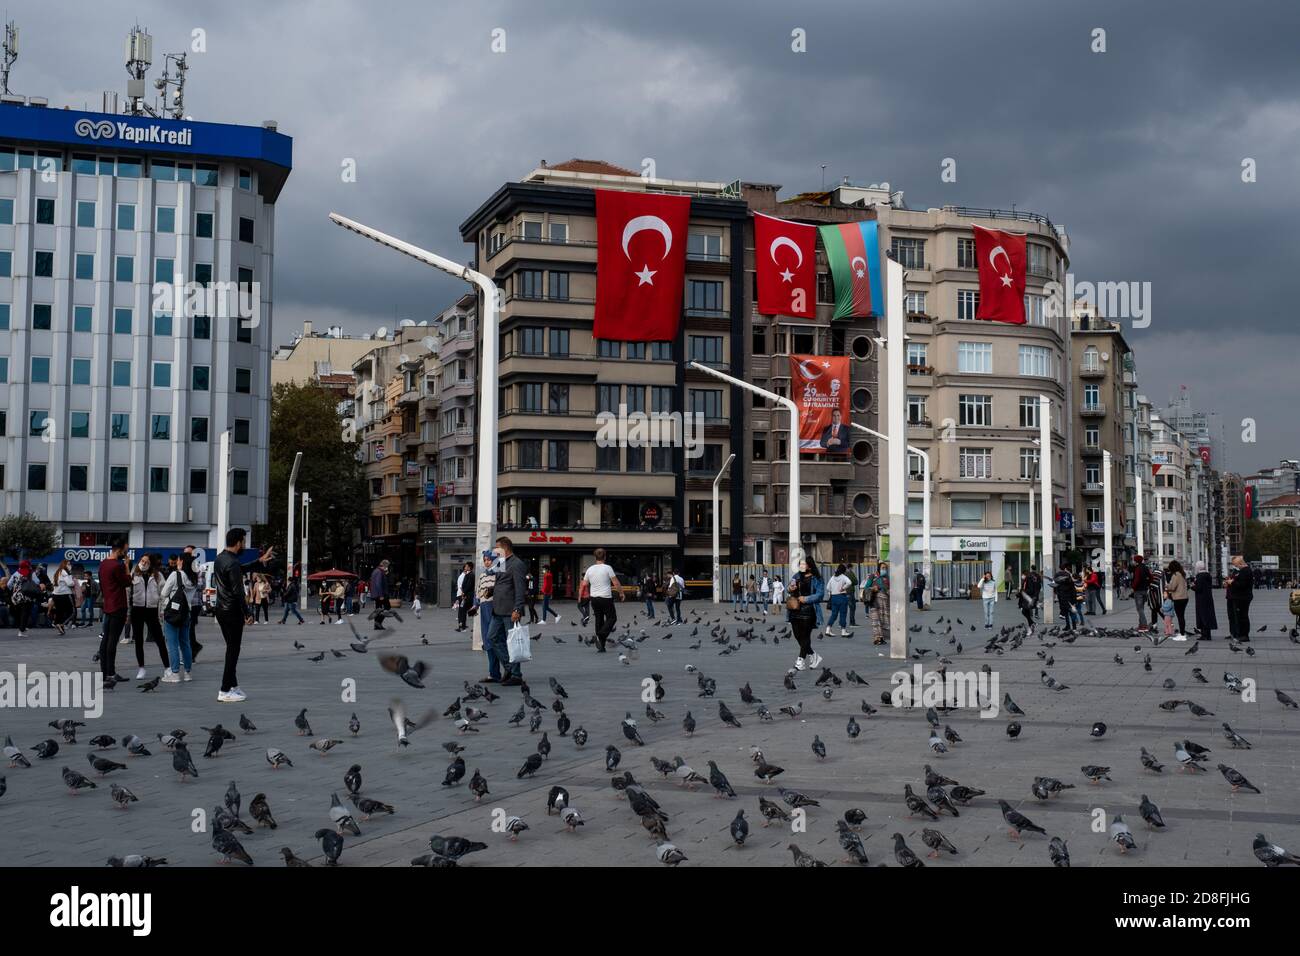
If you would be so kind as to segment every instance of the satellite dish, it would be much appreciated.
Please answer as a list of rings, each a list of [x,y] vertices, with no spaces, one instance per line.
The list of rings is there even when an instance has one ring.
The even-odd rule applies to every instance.
[[[386,326],[380,326],[376,331],[376,338],[386,339],[388,336],[388,330]]]
[[[437,346],[437,340],[431,336],[426,336],[421,342],[428,351],[433,352]]]
[[[406,319],[399,322],[399,327],[406,328],[415,326],[415,321],[410,319]]]
[[[1102,361],[1107,362],[1110,360],[1110,354],[1107,352],[1102,352],[1100,356]]]
[[[406,364],[411,362],[411,357],[406,353],[404,352],[399,355],[399,364]]]

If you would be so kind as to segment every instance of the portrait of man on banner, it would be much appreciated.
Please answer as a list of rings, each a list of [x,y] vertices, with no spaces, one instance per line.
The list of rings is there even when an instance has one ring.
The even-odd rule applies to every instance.
[[[799,449],[802,454],[848,455],[851,446],[849,431],[849,357],[791,355],[792,395],[800,412]]]

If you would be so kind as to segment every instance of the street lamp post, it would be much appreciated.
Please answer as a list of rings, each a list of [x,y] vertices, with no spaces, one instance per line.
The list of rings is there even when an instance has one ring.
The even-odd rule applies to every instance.
[[[479,348],[479,370],[480,386],[478,400],[479,423],[476,484],[476,550],[479,555],[493,549],[497,504],[497,402],[499,346],[498,337],[500,294],[496,283],[485,274],[437,254],[413,245],[335,213],[329,213],[329,219],[340,226],[477,286],[482,294],[482,324]]]
[[[1054,565],[1052,477],[1051,438],[1051,402],[1048,396],[1039,394],[1040,439],[1040,453],[1039,457],[1041,482],[1040,491],[1041,500],[1042,558],[1044,579],[1048,580]],[[1044,623],[1049,625],[1055,622],[1055,601],[1046,601],[1044,605],[1043,614]]]
[[[229,529],[229,515],[231,476],[231,432],[226,430],[221,433],[219,444],[217,522],[217,539],[213,544],[213,553],[218,554],[226,545],[225,537]]]
[[[736,457],[733,452],[725,462],[715,478],[712,487],[712,536],[713,558],[713,603],[719,605],[721,598],[720,556],[720,501],[719,484],[723,476]]]
[[[286,555],[287,564],[286,571],[286,585],[291,581],[293,572],[295,555],[296,481],[298,476],[303,455],[302,452],[297,452],[292,467],[288,487],[288,493]],[[300,599],[301,595],[301,583],[300,585]]]
[[[1108,612],[1113,610],[1112,524],[1111,478],[1112,458],[1110,450],[1103,450],[1102,474],[1103,492],[1103,549],[1102,566],[1105,584],[1104,591],[1104,607]]]
[[[789,491],[788,574],[792,575],[797,572],[802,555],[800,527],[800,461],[799,434],[799,410],[794,401],[766,390],[695,361],[688,361],[689,367],[763,397],[786,408],[790,415],[789,436]]]
[[[301,498],[303,535],[302,540],[302,556],[301,561],[303,570],[300,587],[300,608],[305,610],[307,598],[307,573],[309,566],[309,513],[311,500],[308,492],[304,491]]]
[[[888,443],[888,458],[890,606],[890,657],[896,659],[906,659],[908,655],[907,612],[908,590],[906,586],[908,550],[906,519],[906,469],[905,368],[904,269],[896,259],[886,257],[886,310],[888,434],[903,437]]]
[[[1137,440],[1134,442],[1134,473],[1136,514],[1136,547],[1138,555],[1145,555],[1144,518],[1144,490],[1143,469],[1139,460]]]
[[[927,452],[920,448],[908,445],[907,450],[921,457],[923,466],[923,485],[925,490],[922,503],[922,571],[927,583],[927,591],[930,587],[931,569],[931,557],[930,486],[930,460]],[[889,436],[863,425],[853,422],[848,422],[851,427],[869,434],[885,442],[889,442]]]

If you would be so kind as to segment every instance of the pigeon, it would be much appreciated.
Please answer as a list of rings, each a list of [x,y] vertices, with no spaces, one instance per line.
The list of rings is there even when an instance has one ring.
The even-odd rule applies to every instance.
[[[242,798],[236,784],[236,780],[231,780],[223,799],[224,805],[235,817],[239,816]]]
[[[626,712],[625,717],[622,723],[622,731],[624,736],[628,741],[640,746],[644,746],[644,742],[639,733],[636,722],[631,716],[630,712]]]
[[[1237,792],[1243,788],[1251,791],[1257,794],[1262,793],[1259,789],[1249,782],[1245,776],[1235,769],[1225,764],[1220,763],[1216,766],[1220,772],[1231,787],[1232,792]]]
[[[1155,757],[1147,751],[1145,747],[1140,747],[1140,759],[1143,767],[1154,772],[1159,773],[1163,771],[1163,765],[1159,763]]]
[[[825,745],[821,740],[819,736],[815,734],[811,747],[812,751],[820,760],[824,760],[826,757],[826,749]]]
[[[348,832],[355,836],[360,836],[361,832],[355,819],[352,815],[343,805],[339,799],[337,792],[331,794],[331,801],[328,812],[332,822],[339,833]]]
[[[784,772],[784,768],[768,763],[759,752],[757,765],[754,771],[755,776],[764,781],[769,783],[777,776]]]
[[[1187,705],[1190,711],[1196,716],[1214,716],[1214,712],[1211,711],[1192,701],[1186,701]]]
[[[843,814],[844,821],[850,826],[856,829],[867,819],[866,812],[858,808],[851,808]]]
[[[89,743],[97,748],[101,750],[112,749],[116,744],[116,739],[106,734],[101,734],[94,737],[90,738]]]
[[[1300,705],[1288,695],[1279,689],[1275,689],[1275,694],[1276,698],[1285,708],[1294,709],[1300,709]]]
[[[250,734],[256,731],[257,729],[253,722],[243,714],[241,713],[239,718],[238,725],[246,734]]]
[[[1081,773],[1088,777],[1093,784],[1099,784],[1100,780],[1104,779],[1110,781],[1111,779],[1109,775],[1110,768],[1096,765],[1085,765],[1080,768]]]
[[[1008,737],[1013,740],[1017,739],[1021,732],[1022,726],[1018,721],[1012,721],[1008,723],[1005,731]]]
[[[940,850],[945,851],[952,855],[957,855],[959,851],[939,830],[930,828],[922,828],[922,842],[931,849],[930,858],[938,858]]]
[[[766,828],[771,822],[776,821],[789,822],[791,819],[791,814],[778,804],[759,797],[760,813],[764,818],[763,826]]]
[[[476,802],[481,800],[483,796],[490,794],[486,780],[477,768],[469,781],[469,790],[474,796]],[[447,773],[451,772],[450,766]],[[463,775],[463,766],[461,772]]]
[[[344,742],[340,739],[332,738],[320,738],[310,743],[309,748],[317,751],[323,756],[336,746]]]
[[[322,851],[326,858],[327,866],[336,866],[343,849],[344,840],[341,834],[327,828],[322,828],[315,831],[314,836],[320,842]]]
[[[791,851],[796,866],[803,867],[823,867],[827,865],[823,862],[818,860],[798,847],[795,843],[790,843],[787,848]]]
[[[1049,858],[1054,866],[1060,868],[1070,868],[1070,859],[1066,842],[1059,837],[1051,837],[1048,848]]]
[[[729,831],[733,841],[736,846],[743,846],[748,836],[749,828],[742,809],[738,810],[736,817],[733,819],[729,827]]]
[[[60,746],[58,742],[52,739],[47,739],[30,748],[37,755],[38,759],[46,760],[52,758],[59,752]]]
[[[860,734],[861,730],[860,726],[852,715],[850,715],[846,728],[847,735],[851,739],[856,739]]]
[[[429,839],[430,850],[436,855],[457,862],[464,857],[473,852],[479,852],[488,848],[486,843],[472,841],[462,837],[454,836],[445,838],[439,835],[435,835]]]
[[[1101,721],[1097,721],[1092,726],[1090,730],[1090,736],[1098,739],[1104,736],[1107,730],[1107,725]]]
[[[127,788],[116,783],[110,784],[110,795],[112,799],[117,805],[123,809],[127,809],[129,803],[139,801],[134,793]],[[3,778],[0,778],[0,794],[3,794]]]
[[[573,731],[572,738],[575,744],[579,748],[584,747],[588,740],[588,732],[581,725]]]
[[[309,723],[306,717],[306,708],[303,708],[293,720],[299,736],[314,736]]]
[[[1222,725],[1225,738],[1229,741],[1234,749],[1252,749],[1252,744],[1245,738],[1231,728],[1225,721]]]
[[[937,755],[941,755],[946,753],[948,749],[946,744],[938,734],[936,729],[932,728],[928,741],[928,745],[931,752]]]
[[[298,868],[305,867],[310,867],[310,863],[296,856],[288,846],[280,848],[286,866]]]
[[[274,819],[266,795],[260,792],[253,797],[249,807],[250,815],[257,824],[272,829],[276,829],[278,825]]]
[[[1185,770],[1190,769],[1194,771],[1207,772],[1205,768],[1199,765],[1195,756],[1186,750],[1180,742],[1174,741],[1174,750],[1175,756]]]
[[[351,716],[349,721],[348,728],[353,737],[359,735],[361,724],[355,712]]]
[[[936,812],[947,812],[956,817],[960,816],[960,813],[950,799],[942,786],[931,786],[927,788],[927,798],[935,807]]]
[[[180,775],[180,779],[183,783],[187,775],[197,778],[199,775],[186,745],[181,741],[177,741],[173,749],[173,768]]]
[[[203,754],[204,758],[211,758],[216,757],[224,744],[225,738],[218,734],[212,734],[209,738]]]
[[[660,862],[670,866],[675,866],[688,859],[683,852],[670,842],[665,842],[656,846],[656,856]]]
[[[437,712],[436,708],[431,708],[422,715],[418,721],[412,721],[407,717],[405,706],[400,699],[393,699],[388,708],[388,714],[397,734],[399,748],[409,746],[409,735],[427,724],[436,718]]]
[[[511,816],[505,822],[505,831],[511,834],[509,838],[511,842],[517,842],[519,834],[529,829],[528,825],[518,816]]]
[[[1125,853],[1129,850],[1136,848],[1136,842],[1130,829],[1120,814],[1116,814],[1110,827],[1110,838],[1120,849],[1120,853]]]
[[[277,748],[271,747],[266,750],[265,758],[268,764],[274,769],[278,769],[282,766],[293,766],[292,762],[288,756],[282,751]]]
[[[253,832],[251,828],[228,810],[220,806],[214,806],[213,811],[213,820],[216,827],[228,831],[249,834]]]
[[[733,798],[737,795],[725,775],[718,767],[714,760],[708,761],[709,769],[709,781],[711,785],[715,790],[717,796],[724,796],[728,798]]]
[[[896,861],[901,867],[923,867],[924,863],[908,847],[901,833],[895,832],[893,836],[894,840],[894,853]]]
[[[571,807],[567,807],[560,811],[561,820],[569,832],[576,832],[577,826],[584,826],[585,822],[577,809]]]
[[[962,739],[959,734],[948,725],[946,723],[943,728],[944,732],[944,739],[951,745],[961,743]]]
[[[850,827],[846,821],[839,819],[836,823],[838,842],[847,855],[845,862],[864,866],[870,864],[861,839]]]
[[[1152,802],[1146,794],[1142,794],[1139,809],[1140,815],[1147,824],[1149,828],[1162,829],[1166,827],[1165,823],[1157,805]]]
[[[525,776],[532,777],[538,769],[540,769],[544,759],[540,753],[535,752],[529,755],[517,773],[517,779],[523,779]]]
[[[1300,856],[1290,852],[1282,847],[1272,843],[1261,833],[1256,833],[1253,845],[1253,851],[1256,858],[1267,867],[1275,867],[1283,865],[1293,865],[1300,866]]]
[[[964,806],[968,805],[971,801],[977,797],[985,795],[986,791],[971,787],[958,785],[951,788],[948,792],[948,796],[957,804]]]
[[[796,790],[789,790],[779,787],[778,791],[787,805],[793,808],[814,807],[820,807],[819,801],[815,800]]]
[[[87,753],[87,760],[95,770],[101,777],[115,770],[122,770],[126,769],[126,765],[104,758],[99,757],[92,753]]]
[[[1003,706],[1009,713],[1018,716],[1025,716],[1024,712],[1012,699],[1008,692],[1004,696]]]
[[[153,857],[137,854],[129,854],[124,856],[112,856],[107,859],[107,865],[111,867],[128,868],[135,868],[154,867],[167,865],[168,859],[159,857]]]
[[[724,702],[719,701],[719,716],[723,723],[736,728],[741,728],[741,724],[736,718],[733,713],[729,710]]]
[[[211,844],[213,849],[222,855],[222,862],[239,861],[251,866],[254,862],[237,838],[222,827],[218,823],[214,823]]]
[[[447,768],[442,782],[442,786],[456,786],[464,776],[466,769],[466,765],[464,759],[457,754]]]
[[[614,772],[621,761],[621,753],[613,744],[607,745],[606,752],[606,768],[607,772]]]
[[[919,814],[931,820],[938,820],[938,815],[924,799],[914,794],[910,783],[904,785],[904,793],[905,803],[909,811],[908,816],[912,817]]]
[[[1046,830],[1034,824],[1025,816],[1010,806],[1008,802],[1000,799],[998,802],[1004,819],[1009,828],[1009,834],[1014,839],[1020,839],[1021,833],[1027,831],[1046,835]]]

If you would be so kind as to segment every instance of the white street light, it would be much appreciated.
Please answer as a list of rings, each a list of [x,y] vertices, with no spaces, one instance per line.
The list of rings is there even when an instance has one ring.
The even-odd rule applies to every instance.
[[[1103,606],[1107,612],[1113,611],[1113,601],[1112,518],[1111,483],[1112,458],[1110,450],[1103,450],[1102,479],[1104,500],[1103,505],[1103,549],[1102,566],[1105,584]]]
[[[301,601],[301,609],[306,610],[307,569],[309,565],[309,513],[311,500],[309,492],[303,491],[301,498],[303,534],[302,543],[302,565],[304,572],[300,589]]]
[[[287,554],[286,585],[291,580],[294,565],[295,553],[296,484],[296,480],[298,476],[303,456],[303,452],[297,452],[292,467],[288,487],[287,530]],[[303,597],[305,581],[300,583],[300,604]]]
[[[888,460],[890,607],[890,657],[896,659],[906,659],[908,655],[907,612],[907,571],[908,549],[906,517],[906,440],[888,442]],[[891,347],[887,349],[887,433],[901,437],[906,435],[905,402],[905,368],[904,269],[896,259],[886,257],[886,340]]]
[[[915,446],[908,445],[907,450],[921,457],[923,466],[923,484],[925,491],[922,503],[922,570],[929,590],[931,575],[931,534],[930,511],[930,460],[927,452]],[[889,436],[857,423],[849,421],[849,425],[853,428],[863,431],[885,442],[889,442]]]
[[[719,484],[723,476],[737,456],[732,452],[715,478],[712,487],[712,535],[713,557],[713,604],[719,604],[721,599],[720,557],[720,503]]]
[[[476,550],[479,555],[493,549],[497,506],[498,412],[497,407],[500,293],[494,281],[483,273],[334,213],[329,213],[330,220],[347,229],[477,286],[482,293],[482,327],[479,346],[479,370],[480,386],[478,400],[479,423],[476,484]]]
[[[229,516],[231,476],[231,430],[226,430],[221,433],[219,444],[217,520],[216,535],[217,539],[213,544],[213,554],[219,554],[226,546],[226,536],[229,529]]]
[[[697,362],[688,361],[689,367],[761,396],[786,408],[790,415],[789,468],[789,518],[788,549],[789,575],[796,574],[802,555],[800,527],[800,475],[799,414],[798,406],[790,399],[776,394]]]
[[[1040,434],[1041,524],[1043,532],[1042,548],[1044,580],[1048,579],[1054,565],[1052,477],[1051,442],[1051,404],[1049,396],[1039,395]],[[1044,602],[1043,619],[1045,624],[1054,624],[1055,612],[1055,601]]]
[[[1144,485],[1143,475],[1144,469],[1139,461],[1138,446],[1135,440],[1134,470],[1133,470],[1135,487],[1136,511],[1136,549],[1138,555],[1144,555],[1144,515],[1143,511]]]

